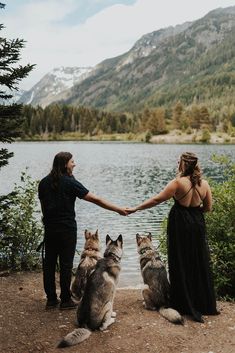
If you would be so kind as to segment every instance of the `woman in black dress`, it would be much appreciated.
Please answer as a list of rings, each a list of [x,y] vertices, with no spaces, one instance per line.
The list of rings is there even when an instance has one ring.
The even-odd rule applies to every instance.
[[[212,205],[212,197],[210,187],[206,180],[202,180],[201,172],[196,155],[192,153],[187,152],[182,154],[178,162],[178,175],[174,180],[170,181],[163,191],[142,203],[139,206],[126,209],[130,213],[153,207],[173,197],[174,199],[174,204],[169,213],[167,233],[168,235],[168,257],[170,288],[170,305],[182,314],[191,315],[195,321],[203,322],[202,315],[214,315],[218,313],[216,309],[216,302],[213,283],[210,268],[210,262],[208,246],[206,236],[206,230],[204,216],[204,212],[211,211]]]

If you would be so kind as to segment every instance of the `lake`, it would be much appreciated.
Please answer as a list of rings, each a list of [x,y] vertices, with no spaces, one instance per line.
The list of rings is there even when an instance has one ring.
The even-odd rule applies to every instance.
[[[14,152],[14,157],[9,160],[9,165],[0,170],[0,194],[5,194],[11,191],[15,183],[20,183],[20,173],[28,166],[28,173],[35,179],[40,179],[50,172],[54,155],[61,151],[71,151],[77,165],[74,170],[74,176],[92,192],[112,202],[122,206],[134,206],[153,195],[159,192],[176,173],[178,156],[183,152],[190,151],[197,154],[205,176],[210,177],[215,180],[221,180],[222,171],[220,166],[211,161],[211,157],[214,153],[219,154],[226,154],[234,159],[235,145],[163,145],[138,143],[96,142],[19,142],[3,146]],[[123,217],[113,212],[105,210],[93,204],[79,199],[76,203],[76,209],[78,229],[78,241],[77,248],[79,252],[83,248],[84,240],[84,230],[88,229],[92,231],[99,230],[103,251],[105,247],[105,238],[107,233],[114,239],[121,233],[124,238],[124,253],[122,261],[122,269],[119,286],[138,286],[141,281],[135,238],[136,233],[151,232],[154,237],[154,244],[157,245],[157,236],[160,231],[162,220],[167,216],[170,206],[169,201],[151,209],[136,213],[127,217]],[[76,255],[74,264],[78,264],[80,255]]]

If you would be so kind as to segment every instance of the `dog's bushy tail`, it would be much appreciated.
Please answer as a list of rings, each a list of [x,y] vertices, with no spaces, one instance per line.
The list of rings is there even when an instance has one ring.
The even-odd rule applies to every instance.
[[[88,339],[91,334],[91,331],[85,328],[80,328],[76,329],[65,336],[58,345],[57,347],[59,348],[63,348],[75,345],[80,343],[87,339]]]
[[[161,307],[159,310],[160,315],[161,315],[169,321],[175,324],[183,324],[184,321],[182,316],[174,309],[170,308]]]

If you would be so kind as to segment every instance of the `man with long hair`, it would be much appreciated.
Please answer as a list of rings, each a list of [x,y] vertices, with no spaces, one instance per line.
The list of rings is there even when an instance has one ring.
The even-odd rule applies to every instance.
[[[71,293],[70,289],[73,261],[75,253],[77,236],[77,226],[75,218],[75,201],[77,197],[96,204],[101,207],[118,213],[124,216],[128,214],[124,209],[109,202],[93,194],[72,176],[75,165],[72,154],[68,152],[59,152],[54,158],[52,170],[49,174],[40,181],[39,186],[38,193],[41,204],[45,233],[44,237],[45,247],[45,255],[43,263],[43,278],[44,288],[47,298],[46,309],[50,309],[56,307],[59,303],[56,292],[55,277],[55,272],[57,260],[59,256],[60,276],[60,287],[61,291],[60,296],[60,309],[74,309],[76,305],[71,298]]]

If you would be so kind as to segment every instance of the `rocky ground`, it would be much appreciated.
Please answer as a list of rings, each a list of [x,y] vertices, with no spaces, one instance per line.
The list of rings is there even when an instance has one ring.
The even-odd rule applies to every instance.
[[[69,353],[77,352],[84,353],[94,352],[99,353],[177,353],[230,353],[235,352],[235,303],[218,302],[218,307],[221,312],[218,316],[205,317],[205,324],[199,324],[186,317],[184,326],[171,324],[155,312],[148,311],[143,309],[140,290],[130,290],[118,289],[116,295],[113,309],[117,312],[117,321],[105,332],[94,332],[88,340],[77,346],[63,349]],[[42,273],[20,273],[1,278],[0,317],[1,334],[0,349],[1,353],[41,353],[62,352],[56,346],[62,337],[75,328],[75,311],[61,311],[57,309],[45,311],[45,298],[42,287]]]

